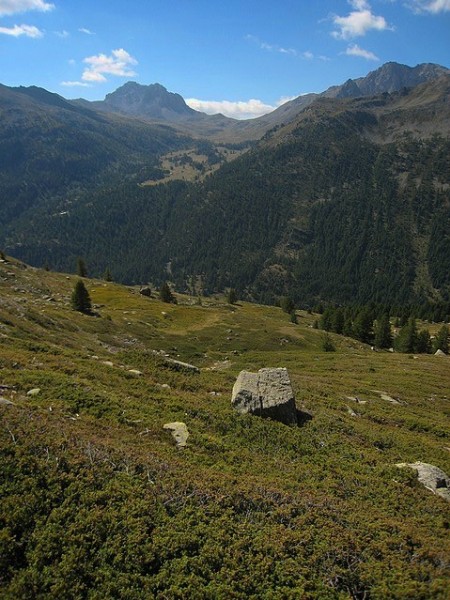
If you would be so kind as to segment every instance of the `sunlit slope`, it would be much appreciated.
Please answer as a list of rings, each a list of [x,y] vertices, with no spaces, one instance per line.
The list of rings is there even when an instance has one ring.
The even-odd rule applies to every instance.
[[[0,557],[0,582],[4,598],[320,598],[445,598],[450,590],[448,567],[448,504],[419,485],[412,472],[396,469],[395,463],[422,460],[450,472],[448,413],[450,381],[449,358],[376,352],[348,338],[334,336],[335,353],[322,351],[322,333],[312,327],[316,316],[299,312],[297,326],[278,308],[239,303],[230,307],[222,298],[195,299],[179,295],[177,306],[139,295],[139,289],[84,278],[97,316],[87,316],[70,309],[70,296],[77,278],[38,270],[9,259],[0,264],[0,472]],[[235,414],[230,405],[231,388],[240,369],[254,370],[266,366],[286,366],[289,371],[299,407],[314,417],[301,427],[288,427],[273,421]],[[185,421],[190,433],[186,450],[178,450],[163,425],[170,421]],[[174,370],[167,356],[199,366],[200,374]]]

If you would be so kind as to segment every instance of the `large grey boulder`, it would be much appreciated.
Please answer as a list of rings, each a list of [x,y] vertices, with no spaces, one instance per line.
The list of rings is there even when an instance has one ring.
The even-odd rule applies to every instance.
[[[189,436],[189,432],[187,427],[185,423],[181,422],[173,422],[164,424],[163,428],[167,430],[171,431],[173,437],[175,441],[178,448],[182,448],[186,447],[187,439]]]
[[[395,466],[402,468],[407,467],[416,470],[419,482],[429,490],[435,494],[440,496],[450,502],[450,477],[443,471],[436,466],[418,461],[414,463],[399,463]]]
[[[241,371],[234,385],[232,392],[232,406],[241,414],[248,413],[273,419],[289,425],[297,424],[297,413],[294,395],[288,373],[286,368],[263,368],[256,373]]]

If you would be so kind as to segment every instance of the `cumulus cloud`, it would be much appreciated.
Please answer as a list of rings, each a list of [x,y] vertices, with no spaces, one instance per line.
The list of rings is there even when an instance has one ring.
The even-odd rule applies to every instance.
[[[34,38],[39,38],[43,36],[43,32],[36,27],[28,25],[23,24],[21,25],[15,25],[12,27],[0,27],[0,34],[3,34],[15,37],[19,37],[22,36]]]
[[[413,0],[408,4],[415,12],[420,13],[426,13],[437,14],[443,12],[450,12],[450,0]]]
[[[348,46],[345,53],[346,55],[353,56],[361,57],[367,60],[375,61],[379,61],[379,58],[372,52],[364,49],[360,47],[356,44],[351,44],[353,45]]]
[[[111,75],[123,77],[134,77],[136,74],[130,67],[137,64],[137,60],[131,56],[128,52],[123,49],[117,49],[112,51],[111,55],[100,54],[85,58],[83,62],[89,66],[84,71],[81,78],[83,81],[91,83],[101,83],[107,80],[106,75]]]
[[[383,16],[374,15],[370,6],[366,0],[348,0],[353,9],[347,16],[332,15],[332,19],[336,29],[332,34],[336,39],[341,39],[345,40],[357,37],[364,36],[368,31],[373,30],[381,31],[385,30],[392,29]]]
[[[51,10],[55,7],[54,4],[49,3],[44,0],[0,0],[0,16],[10,15],[14,14],[27,12],[33,10],[45,12]]]
[[[295,96],[290,97],[282,97],[273,105],[267,104],[258,99],[250,99],[246,101],[229,101],[225,100],[219,101],[201,100],[194,98],[189,98],[185,100],[190,107],[196,110],[210,114],[214,114],[221,113],[226,116],[237,119],[249,119],[258,117],[271,112],[283,104],[295,98]]]

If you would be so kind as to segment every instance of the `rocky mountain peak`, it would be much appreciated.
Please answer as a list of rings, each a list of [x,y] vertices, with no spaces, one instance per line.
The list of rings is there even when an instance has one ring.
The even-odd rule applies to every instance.
[[[142,85],[136,82],[130,81],[106,96],[103,103],[105,108],[129,115],[150,118],[168,120],[174,120],[178,117],[194,116],[197,113],[187,105],[181,95],[174,93],[168,91],[165,87],[158,83],[147,85]]]

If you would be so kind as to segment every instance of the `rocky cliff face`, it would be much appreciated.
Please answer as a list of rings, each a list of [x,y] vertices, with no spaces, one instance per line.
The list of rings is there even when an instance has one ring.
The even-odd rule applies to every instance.
[[[113,92],[107,95],[102,103],[97,103],[97,107],[106,110],[118,112],[129,115],[149,118],[161,120],[176,120],[195,117],[200,114],[188,106],[179,94],[169,92],[165,87],[157,83],[149,85],[141,85],[135,82],[128,82]]]

